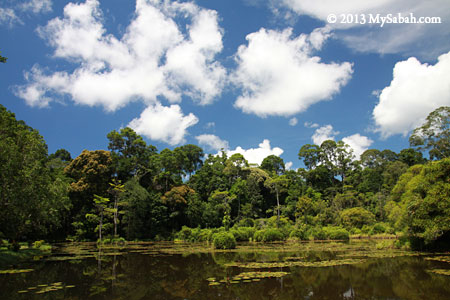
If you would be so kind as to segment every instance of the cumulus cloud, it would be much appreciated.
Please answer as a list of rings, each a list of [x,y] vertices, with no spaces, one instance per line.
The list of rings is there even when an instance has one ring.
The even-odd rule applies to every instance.
[[[177,145],[185,142],[184,138],[187,133],[187,128],[188,128],[194,125],[198,122],[198,118],[192,113],[186,116],[183,113],[179,105],[172,105],[169,107],[165,107],[157,103],[156,105],[147,107],[141,114],[139,118],[133,119],[127,126],[133,129],[137,133],[145,136],[150,139],[165,142],[171,145]]]
[[[196,138],[198,142],[201,146],[205,146],[213,150],[217,151],[224,150],[228,150],[229,146],[228,141],[223,140],[218,137],[218,136],[211,134],[205,134],[197,136],[196,137]]]
[[[285,168],[286,170],[290,170],[292,167],[293,166],[293,162],[289,161],[290,162],[285,163]]]
[[[258,148],[243,149],[243,148],[239,146],[235,149],[226,151],[227,155],[230,156],[236,153],[241,153],[250,164],[256,164],[260,165],[265,158],[270,155],[274,155],[279,156],[285,151],[278,147],[272,148],[268,139],[264,139],[262,143],[260,143]]]
[[[36,15],[42,13],[47,13],[52,11],[52,0],[29,0],[27,1],[16,1],[20,3],[15,3],[15,5],[9,5],[9,8],[6,4],[4,7],[0,7],[0,25],[5,25],[11,27],[17,24],[24,24],[23,18],[25,14],[29,16],[31,14]]]
[[[246,113],[255,114],[263,118],[270,115],[289,116],[305,111],[311,105],[320,101],[331,99],[333,95],[339,92],[341,87],[347,83],[352,73],[352,66],[349,62],[339,63],[323,63],[319,57],[313,56],[313,52],[319,50],[330,35],[329,28],[317,28],[310,35],[302,34],[296,37],[292,37],[292,29],[286,29],[282,31],[267,30],[263,28],[247,36],[248,44],[239,47],[235,57],[238,67],[231,76],[233,83],[242,89],[242,95],[238,97],[234,105]]]
[[[342,138],[342,140],[345,144],[349,145],[351,149],[352,149],[356,159],[359,159],[360,155],[374,142],[366,136],[362,136],[358,133]],[[314,144],[320,146],[324,141],[329,140],[335,140],[337,135],[339,134],[339,131],[335,131],[332,125],[326,125],[316,129],[312,137],[311,137]],[[307,127],[312,128],[309,123]]]
[[[291,118],[289,121],[289,125],[291,126],[293,126],[297,125],[298,121],[298,119],[294,117],[295,118]]]
[[[299,15],[308,15],[323,21],[327,23],[327,16],[334,13],[338,18],[338,22],[331,24],[337,37],[343,39],[349,47],[364,52],[393,53],[402,53],[408,55],[420,55],[427,58],[434,58],[450,47],[450,27],[445,23],[450,17],[450,10],[442,8],[448,8],[448,0],[431,0],[426,2],[419,0],[392,0],[370,1],[348,0],[341,1],[327,0],[322,1],[298,0],[284,0],[276,3],[292,10]],[[369,14],[384,16],[391,14],[395,15],[399,13],[406,17],[413,13],[415,17],[440,17],[443,24],[388,24],[382,27],[378,24],[368,24]],[[361,18],[362,13],[366,19],[366,24],[360,24],[353,22],[341,24],[342,15],[355,17],[356,14]]]
[[[356,134],[349,136],[342,139],[343,142],[348,145],[352,148],[356,159],[359,159],[361,154],[368,149],[373,142],[374,141],[365,136],[361,136],[360,134]]]
[[[393,79],[390,85],[384,88],[379,96],[379,102],[373,110],[373,116],[376,126],[376,131],[381,133],[382,137],[385,138],[397,134],[401,134],[405,136],[412,130],[422,124],[429,113],[441,106],[450,106],[450,78],[448,75],[450,72],[450,51],[438,58],[437,63],[433,65],[423,64],[415,58],[412,57],[405,61],[398,62],[395,66],[393,72]]]
[[[17,23],[20,24],[24,23],[18,17],[13,9],[9,8],[1,8],[0,6],[0,25],[3,25],[12,26]]]
[[[33,12],[34,14],[51,12],[52,10],[52,1],[50,0],[30,0],[21,4],[19,7],[21,10],[26,11]]]
[[[309,122],[305,122],[304,125],[305,127],[310,128],[318,128],[320,125],[316,123]]]
[[[311,137],[314,144],[320,146],[324,141],[329,140],[334,140],[336,135],[340,133],[339,132],[334,130],[332,125],[325,125],[315,130],[315,131],[312,137]]]
[[[113,111],[137,99],[153,105],[158,102],[157,98],[161,96],[172,102],[180,102],[183,93],[201,104],[209,104],[220,94],[226,77],[225,70],[213,57],[222,50],[222,31],[219,27],[216,12],[200,8],[194,4],[152,0],[137,0],[135,15],[121,40],[107,33],[103,25],[102,13],[98,0],[87,0],[83,4],[68,3],[64,9],[64,17],[51,20],[46,26],[39,29],[40,36],[55,48],[54,56],[75,64],[75,71],[45,71],[37,65],[25,75],[29,83],[17,88],[17,95],[25,100],[29,105],[45,106],[49,104],[49,94],[69,95],[75,103],[92,106],[99,105],[109,111]],[[188,24],[185,31],[176,24],[174,18],[184,18]]]

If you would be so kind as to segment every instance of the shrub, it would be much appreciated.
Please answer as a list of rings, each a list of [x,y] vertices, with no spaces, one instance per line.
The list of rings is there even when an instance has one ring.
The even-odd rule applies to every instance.
[[[192,229],[186,226],[183,226],[182,228],[176,235],[177,238],[184,241],[190,241],[192,234]]]
[[[233,228],[230,231],[235,237],[237,241],[249,241],[250,239],[251,237],[252,239],[256,230],[252,227],[237,227]]]
[[[295,238],[299,240],[308,240],[308,230],[307,226],[303,224],[295,228],[290,232],[289,237],[291,238]]]
[[[386,225],[383,223],[377,223],[373,225],[373,226],[369,232],[370,235],[378,234],[387,232],[386,231]]]
[[[324,227],[323,230],[325,233],[328,239],[335,240],[349,240],[349,232],[345,229],[341,227],[331,226],[326,226],[328,227]]]
[[[249,218],[244,218],[240,220],[237,224],[238,227],[254,227],[254,225],[255,223],[253,219]]]
[[[322,227],[315,227],[310,230],[310,234],[314,239],[315,240],[325,240],[327,237],[326,233],[323,229]]]
[[[253,238],[253,240],[258,242],[262,242],[264,239],[264,234],[265,230],[258,230],[254,233]]]
[[[33,244],[33,248],[39,248],[44,244],[44,240],[37,240],[39,241],[35,241]]]
[[[269,228],[265,230],[264,229],[263,237],[263,241],[265,242],[280,241],[284,240],[284,236],[282,232],[279,229],[275,228]]]
[[[219,232],[214,235],[213,242],[215,248],[218,249],[232,249],[236,248],[236,240],[232,233],[226,232]]]

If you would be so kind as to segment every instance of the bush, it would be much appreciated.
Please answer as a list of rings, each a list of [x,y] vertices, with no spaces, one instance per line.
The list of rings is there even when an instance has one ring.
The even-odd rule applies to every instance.
[[[249,218],[244,218],[240,220],[237,224],[238,227],[254,227],[254,225],[255,223],[253,219]]]
[[[254,241],[261,242],[264,240],[264,234],[265,230],[257,230],[254,234],[253,239]]]
[[[279,229],[275,228],[270,228],[265,230],[264,229],[263,237],[263,241],[265,242],[280,241],[284,240],[284,236],[282,232]]]
[[[310,234],[314,239],[315,240],[325,240],[327,237],[326,233],[323,229],[322,227],[315,227],[310,230]]]
[[[232,233],[226,232],[221,232],[214,234],[213,241],[214,247],[217,249],[232,249],[236,248],[236,240]]]
[[[33,244],[33,248],[39,248],[44,244],[44,240],[37,240],[39,241],[35,241]]]
[[[237,241],[248,241],[253,237],[256,230],[252,227],[235,227],[230,230],[231,233],[233,234]]]
[[[349,232],[345,229],[341,227],[331,226],[326,226],[328,227],[324,227],[323,230],[325,233],[327,238],[331,240],[349,240]]]
[[[308,227],[307,229],[306,225],[300,225],[292,230],[289,235],[289,238],[295,238],[299,240],[308,240]]]
[[[369,232],[370,235],[378,234],[387,232],[386,231],[386,225],[383,223],[377,223],[373,225],[373,226]]]
[[[192,229],[186,226],[183,226],[182,228],[176,235],[177,238],[184,241],[191,241]]]

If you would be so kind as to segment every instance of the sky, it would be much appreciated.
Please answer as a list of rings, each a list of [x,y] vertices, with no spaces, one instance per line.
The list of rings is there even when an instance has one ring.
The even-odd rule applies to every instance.
[[[188,144],[200,145],[207,154],[215,154],[223,149],[229,154],[242,153],[250,163],[260,164],[265,157],[272,154],[282,157],[289,168],[304,167],[298,156],[299,149],[306,144],[320,144],[325,140],[345,141],[353,150],[356,158],[367,149],[390,149],[397,152],[409,147],[408,138],[412,130],[422,124],[429,113],[441,106],[450,106],[450,2],[446,0],[380,0],[374,1],[336,0],[205,0],[183,1],[135,0],[88,0],[84,1],[48,0],[0,0],[0,53],[9,59],[0,66],[0,103],[29,125],[38,130],[47,142],[50,154],[63,147],[76,157],[84,150],[108,149],[106,134],[129,126],[160,150]]]

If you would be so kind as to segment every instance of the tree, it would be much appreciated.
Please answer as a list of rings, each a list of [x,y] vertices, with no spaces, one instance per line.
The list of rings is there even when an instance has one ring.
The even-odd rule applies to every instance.
[[[174,149],[174,153],[176,157],[181,169],[190,177],[193,173],[201,167],[203,163],[202,159],[204,155],[203,149],[195,145],[190,144],[181,146]]]
[[[151,169],[151,161],[152,156],[156,155],[157,149],[153,146],[148,146],[141,136],[135,133],[133,129],[127,127],[122,129],[118,132],[114,130],[108,133],[107,137],[109,141],[108,148],[111,152],[113,162],[114,170],[118,178],[124,182],[134,176],[141,176]]]
[[[99,224],[97,230],[98,230],[99,238],[98,237],[100,244],[102,241],[103,219],[105,211],[107,212],[108,204],[110,200],[110,199],[96,195],[94,195],[93,201],[98,213],[98,215],[92,214],[86,214],[86,218],[96,220],[98,220]]]
[[[412,240],[417,239],[422,242],[428,247],[432,247],[442,243],[446,243],[445,247],[449,248],[450,227],[450,158],[446,158],[439,161],[431,162],[425,165],[417,165],[409,168],[407,172],[401,176],[397,184],[392,191],[392,199],[399,204],[399,206],[402,211],[401,217],[405,225]]]
[[[321,156],[321,151],[320,147],[316,145],[306,144],[307,145],[303,145],[299,151],[298,156],[301,161],[302,159],[306,168],[310,170],[314,168],[319,164],[321,159],[320,154]]]
[[[0,63],[6,63],[7,59],[7,58],[0,55]]]
[[[280,175],[282,176],[276,176],[272,178],[271,177],[267,178],[265,182],[264,181],[264,186],[268,188],[276,195],[277,207],[277,225],[280,217],[280,193],[286,191],[286,189],[288,185],[288,181],[286,176],[284,175]]]
[[[91,212],[93,208],[93,201],[94,195],[102,196],[106,196],[112,176],[112,160],[110,151],[100,150],[92,151],[84,150],[78,157],[71,161],[69,165],[64,169],[64,173],[74,180],[70,186],[70,195],[73,205],[71,212],[71,217],[80,232],[88,233],[93,231],[88,226],[94,224],[85,224],[85,215]]]
[[[370,212],[364,208],[362,207],[352,207],[354,208],[350,208],[343,210],[340,214],[340,218],[342,223],[345,227],[349,229],[352,228],[360,228],[364,225],[369,225],[374,223],[375,221],[375,216]]]
[[[430,159],[435,159],[437,160],[450,157],[450,107],[444,106],[435,110],[428,115],[424,124],[414,130],[409,140],[411,146],[416,148],[421,151],[429,150]]]
[[[22,121],[17,121],[14,114],[8,111],[4,106],[0,105],[0,231],[6,238],[14,240],[28,238],[38,238],[48,233],[48,228],[60,226],[59,214],[70,207],[66,198],[54,198],[63,194],[64,189],[59,189],[59,182],[53,185],[50,172],[46,165],[47,159],[47,146],[43,138],[38,131],[28,126]]]
[[[285,171],[285,165],[283,159],[275,155],[270,155],[265,158],[264,159],[261,164],[261,169],[262,169],[266,171],[270,174],[282,175]]]
[[[119,206],[119,198],[120,194],[124,192],[124,185],[118,180],[113,179],[113,180],[110,184],[109,182],[110,188],[109,192],[113,195],[114,201],[113,213],[114,233],[113,232],[114,237],[117,237],[117,226],[118,222]]]

